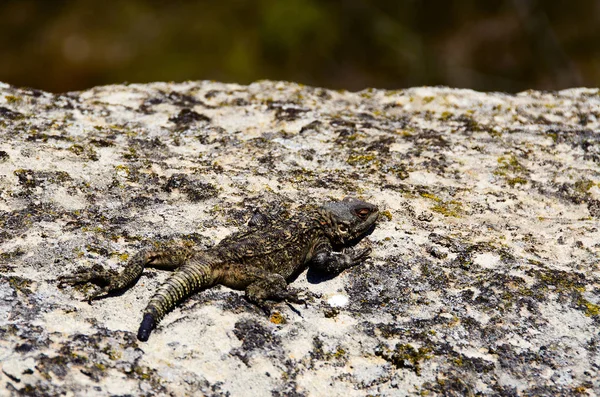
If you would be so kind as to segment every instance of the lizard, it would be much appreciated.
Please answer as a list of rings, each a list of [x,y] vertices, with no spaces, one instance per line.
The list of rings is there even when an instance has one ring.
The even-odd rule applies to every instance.
[[[72,284],[91,282],[102,286],[86,297],[89,302],[116,291],[130,288],[141,275],[146,265],[175,270],[153,295],[144,311],[137,338],[145,342],[164,316],[190,295],[218,284],[244,291],[246,299],[260,307],[266,300],[305,303],[299,294],[300,290],[288,287],[288,283],[308,266],[323,273],[336,274],[361,263],[371,254],[371,248],[364,248],[356,251],[351,247],[375,228],[379,215],[378,206],[348,196],[340,201],[327,202],[320,206],[300,207],[296,214],[288,218],[278,217],[271,219],[257,211],[250,220],[247,228],[230,235],[211,248],[204,250],[184,248],[158,250],[148,249],[141,250],[131,258],[120,272],[106,270],[100,265],[69,275],[62,276],[58,282]]]

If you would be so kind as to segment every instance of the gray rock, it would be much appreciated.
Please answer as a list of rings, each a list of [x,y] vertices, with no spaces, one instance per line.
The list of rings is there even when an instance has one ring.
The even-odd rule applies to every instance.
[[[590,395],[600,394],[600,283],[600,90],[576,89],[550,93],[531,91],[513,95],[443,88],[417,88],[399,91],[367,90],[353,94],[278,82],[261,82],[246,86],[208,82],[109,86],[58,95],[0,84],[0,367],[0,394],[5,395],[291,395]],[[80,301],[87,286],[58,288],[56,277],[99,264],[118,270],[144,244],[179,242],[208,248],[248,220],[255,208],[289,208],[353,194],[378,204],[386,215],[369,239],[374,252],[368,263],[325,281],[309,273],[300,276],[293,286],[308,289],[315,298],[306,308],[277,303],[271,318],[243,299],[242,293],[219,287],[195,295],[166,317],[146,344],[135,339],[143,307],[167,274],[150,268],[132,289],[90,304]]]

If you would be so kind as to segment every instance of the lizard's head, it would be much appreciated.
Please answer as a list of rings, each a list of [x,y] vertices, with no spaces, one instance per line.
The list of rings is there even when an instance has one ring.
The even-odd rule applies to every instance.
[[[321,207],[321,212],[324,218],[323,223],[334,243],[345,245],[354,240],[362,238],[374,228],[379,215],[378,207],[372,204],[350,197],[346,197],[342,201],[334,202],[328,202]]]

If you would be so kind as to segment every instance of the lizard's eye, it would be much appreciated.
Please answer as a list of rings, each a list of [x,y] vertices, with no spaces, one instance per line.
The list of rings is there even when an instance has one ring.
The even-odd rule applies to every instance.
[[[365,220],[371,212],[370,209],[366,208],[361,208],[355,211],[355,212],[358,217],[363,220]]]

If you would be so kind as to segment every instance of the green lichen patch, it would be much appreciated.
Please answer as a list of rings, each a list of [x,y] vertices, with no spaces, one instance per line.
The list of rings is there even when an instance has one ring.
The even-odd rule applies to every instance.
[[[26,295],[30,294],[32,292],[30,287],[31,287],[33,282],[31,280],[16,276],[11,276],[7,278],[9,284],[14,290]]]
[[[82,155],[84,152],[84,148],[82,145],[76,144],[71,146],[70,146],[68,150],[78,156]]]
[[[311,366],[315,366],[317,362],[325,362],[330,364],[334,366],[343,366],[348,360],[348,355],[347,351],[343,347],[339,345],[332,348],[327,348],[325,345],[323,340],[317,336],[318,337],[314,337],[312,343],[313,347],[309,354],[310,358]]]
[[[574,185],[575,190],[581,194],[587,194],[592,187],[596,185],[596,184],[593,180],[582,179],[575,182]]]
[[[119,165],[114,166],[114,172],[116,177],[113,186],[123,189],[127,186],[127,184],[119,182],[124,180],[131,183],[135,183],[139,182],[140,175],[138,167],[121,164],[117,164]]]
[[[71,176],[65,171],[36,171],[29,169],[16,169],[13,173],[17,176],[19,184],[24,187],[27,188],[43,187],[49,184],[56,184],[61,185],[72,180]]]
[[[384,163],[381,168],[382,172],[386,174],[390,174],[395,176],[401,180],[407,179],[409,176],[409,170],[407,166],[403,164],[394,163],[390,164]]]
[[[295,169],[290,172],[290,178],[293,183],[314,183],[317,178],[318,180],[318,175],[313,171],[309,169],[303,168]]]
[[[354,166],[359,166],[378,165],[379,163],[378,158],[376,153],[354,153],[349,155],[346,161],[349,165]]]
[[[91,139],[89,142],[90,144],[95,146],[99,148],[104,148],[111,147],[115,146],[115,142],[113,140],[105,138],[100,138],[96,139]]]
[[[537,278],[538,282],[538,287],[546,290],[550,287],[553,287],[553,291],[560,293],[569,293],[573,291],[580,291],[585,290],[585,277],[581,274],[543,268],[541,269],[531,269],[527,272]]]
[[[134,160],[138,159],[139,156],[135,148],[133,147],[129,147],[126,152],[123,153],[122,156],[124,159],[129,160]]]
[[[585,203],[589,206],[593,206],[594,200],[590,191],[596,184],[596,182],[590,179],[579,179],[572,183],[567,182],[557,183],[550,186],[544,187],[544,191],[553,194],[562,199],[575,204],[581,204]]]
[[[528,183],[530,171],[522,165],[514,154],[509,153],[509,154],[502,156],[497,159],[498,167],[494,170],[493,174],[505,180],[506,183],[512,188],[518,185],[524,185]]]
[[[88,145],[84,146],[79,144],[73,144],[67,149],[71,152],[77,156],[86,158],[93,161],[97,161],[99,158],[97,153],[93,147]]]
[[[219,190],[214,185],[189,178],[187,175],[177,173],[172,175],[163,187],[163,191],[170,192],[177,190],[184,192],[191,202],[200,202],[217,196]]]
[[[464,212],[463,207],[463,203],[459,201],[455,200],[448,200],[446,201],[435,195],[427,192],[420,192],[420,196],[435,202],[430,208],[431,211],[444,215],[446,217],[454,217],[458,218],[462,216]]]
[[[381,215],[385,217],[388,221],[391,221],[392,219],[392,215],[390,211],[388,210],[383,210],[385,211],[381,211]]]
[[[446,202],[441,202],[431,207],[431,211],[439,213],[447,217],[456,217],[456,218],[460,217],[463,211],[462,203],[455,200],[451,200]]]
[[[0,237],[8,239],[25,231],[42,221],[51,222],[58,218],[61,214],[61,211],[55,205],[48,203],[33,204],[33,203],[24,208],[6,213],[6,211],[0,219]]]
[[[416,374],[420,376],[423,362],[432,358],[433,357],[432,353],[433,351],[430,347],[424,346],[417,349],[409,344],[397,343],[394,349],[390,349],[382,345],[376,349],[375,354],[380,357],[389,362],[397,368],[407,368],[413,370]]]
[[[29,142],[41,142],[46,143],[50,141],[65,142],[74,142],[75,140],[73,137],[56,134],[53,134],[39,131],[35,128],[30,126],[27,130],[29,134],[26,139]]]
[[[530,290],[524,290],[523,293],[541,300],[550,293],[558,294],[557,301],[568,305],[584,312],[587,317],[595,317],[599,316],[600,306],[589,301],[582,296],[587,288],[586,278],[581,274],[567,272],[542,268],[543,269],[530,269],[528,273],[535,276],[538,281]]]
[[[23,100],[22,98],[17,96],[11,95],[5,95],[5,100],[6,98],[7,103],[12,104],[18,104],[22,102]]]
[[[21,257],[26,254],[25,250],[23,248],[19,247],[11,251],[5,252],[0,252],[0,261],[6,263],[17,258]],[[0,225],[2,225],[1,221]]]
[[[599,316],[600,314],[600,305],[592,303],[580,296],[577,299],[577,303],[579,307],[583,309],[586,316],[591,317]]]

